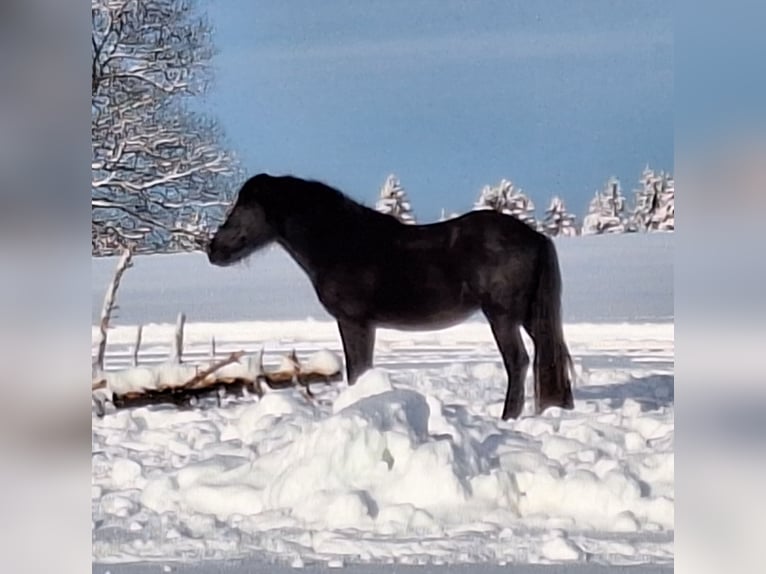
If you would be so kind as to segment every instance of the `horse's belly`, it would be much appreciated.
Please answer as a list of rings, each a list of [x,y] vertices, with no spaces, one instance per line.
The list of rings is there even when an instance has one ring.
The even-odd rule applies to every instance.
[[[395,317],[383,317],[376,321],[376,325],[385,328],[414,331],[425,330],[436,330],[448,328],[461,323],[465,321],[473,315],[477,311],[476,307],[458,312],[435,314],[425,317],[421,315],[414,316],[402,315]]]
[[[375,322],[382,326],[400,329],[436,329],[445,328],[463,322],[478,310],[478,304],[458,293],[454,294],[415,293],[390,301],[384,302],[376,308]]]

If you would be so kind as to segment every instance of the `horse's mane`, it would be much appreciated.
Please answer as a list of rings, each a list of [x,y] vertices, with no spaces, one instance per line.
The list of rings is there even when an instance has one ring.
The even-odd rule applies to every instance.
[[[337,213],[339,217],[350,217],[356,221],[363,220],[385,224],[400,223],[396,219],[380,212],[353,199],[338,189],[317,180],[308,180],[289,175],[279,177],[285,189],[289,189],[291,194],[295,196],[294,201],[304,202],[313,206],[319,210],[325,208]]]

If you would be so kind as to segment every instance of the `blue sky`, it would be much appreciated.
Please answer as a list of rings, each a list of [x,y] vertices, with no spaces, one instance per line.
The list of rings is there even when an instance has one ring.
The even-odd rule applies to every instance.
[[[249,174],[264,171],[320,179],[371,205],[387,174],[396,173],[409,194],[419,221],[436,221],[442,208],[460,212],[470,208],[483,185],[510,178],[534,199],[540,217],[552,195],[559,194],[572,211],[582,216],[593,193],[611,175],[619,176],[626,191],[633,189],[646,162],[657,169],[673,170],[673,49],[672,4],[660,1],[457,1],[292,1],[229,0],[201,3],[216,31],[215,83],[205,107],[219,119]]]

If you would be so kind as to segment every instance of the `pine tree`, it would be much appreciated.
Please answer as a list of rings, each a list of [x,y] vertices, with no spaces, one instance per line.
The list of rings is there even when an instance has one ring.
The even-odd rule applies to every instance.
[[[583,235],[596,234],[602,234],[623,233],[630,230],[629,221],[625,214],[625,198],[622,194],[620,183],[616,177],[612,177],[608,181],[603,191],[597,191],[589,206],[589,212],[584,218],[582,231]]]
[[[636,228],[641,231],[674,230],[674,181],[672,176],[663,172],[657,174],[647,165],[643,172],[640,182],[642,187],[635,191],[635,206],[632,219]]]
[[[486,186],[481,190],[479,198],[474,206],[475,210],[489,209],[497,211],[504,214],[511,215],[524,222],[538,230],[539,225],[534,215],[534,211],[535,207],[532,201],[518,188],[509,180],[502,179],[497,186]]]
[[[660,179],[652,169],[647,165],[643,171],[640,180],[641,187],[635,191],[635,205],[632,219],[637,230],[642,231],[648,231],[651,227],[651,223],[655,212],[659,206],[659,189]]]
[[[659,201],[659,208],[653,221],[656,230],[661,231],[674,231],[675,227],[674,216],[674,201],[675,189],[674,178],[668,174],[662,174],[663,178]]]
[[[542,225],[543,231],[548,235],[553,237],[560,236],[577,236],[577,230],[574,215],[567,213],[564,203],[558,196],[554,196],[544,218]]]
[[[393,216],[403,223],[410,224],[415,224],[416,222],[410,203],[405,192],[398,179],[394,174],[388,176],[381,189],[378,202],[376,204],[376,210],[380,212]]]
[[[494,186],[485,185],[482,189],[478,199],[474,205],[474,210],[492,210],[507,214],[510,201],[510,197],[515,191],[515,187],[511,181],[502,179],[498,185]]]

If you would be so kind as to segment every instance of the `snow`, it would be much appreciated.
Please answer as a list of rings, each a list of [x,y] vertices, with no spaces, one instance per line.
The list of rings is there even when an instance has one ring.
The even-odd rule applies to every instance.
[[[590,286],[591,296],[579,312],[602,320],[566,321],[565,332],[576,366],[575,409],[534,415],[529,375],[527,404],[519,421],[500,421],[506,378],[488,325],[476,320],[436,332],[378,331],[375,366],[350,387],[345,382],[312,385],[314,400],[294,388],[222,402],[204,398],[194,410],[156,405],[113,412],[92,421],[92,498],[94,571],[149,572],[169,565],[174,572],[205,571],[242,559],[233,571],[276,571],[338,567],[350,572],[376,572],[422,564],[424,571],[494,572],[493,568],[566,565],[575,572],[619,571],[623,565],[641,565],[643,573],[674,565],[674,328],[672,320],[672,277],[665,277],[672,254],[666,235],[571,238],[559,243],[566,286],[573,302]],[[190,318],[185,331],[184,369],[210,362],[210,338],[215,337],[218,358],[241,348],[273,369],[294,349],[301,365],[336,370],[343,363],[337,327],[325,317],[300,318],[287,312],[310,305],[295,298],[281,320],[258,317],[284,284],[274,283],[267,264],[281,261],[271,253],[247,271],[262,280],[253,308],[256,319],[230,321]],[[143,286],[130,276],[148,266],[173,290],[183,275],[169,265],[188,266],[200,280],[182,298],[164,299],[166,322],[145,324],[139,370],[172,373],[167,358],[177,312],[208,288],[206,267],[194,256],[172,256],[157,267],[153,258],[140,259],[126,276],[119,296],[123,315],[109,335],[105,372],[109,381],[134,384],[135,372],[122,382],[116,373],[130,365],[136,325],[128,322]],[[590,249],[601,253],[599,268],[581,269]],[[227,286],[217,274],[214,292],[226,298]],[[244,301],[235,289],[227,304],[236,307]],[[635,313],[620,301],[633,293]]]
[[[388,349],[378,353],[378,367],[365,373],[355,385],[316,385],[317,401],[309,401],[297,391],[270,392],[260,401],[251,397],[219,407],[211,403],[193,411],[147,407],[118,412],[93,421],[94,557],[99,561],[235,557],[256,555],[287,564],[298,558],[304,563],[454,562],[499,562],[545,563],[588,560],[600,563],[672,563],[673,553],[674,498],[672,373],[673,325],[661,324],[567,326],[566,333],[580,373],[574,411],[551,410],[536,418],[530,401],[520,421],[499,421],[505,380],[489,338],[469,323],[444,334],[388,333]],[[325,344],[322,327],[312,344],[312,329],[321,323],[303,323],[304,349]]]
[[[326,349],[323,349],[311,355],[306,362],[302,364],[302,368],[306,371],[328,376],[332,375],[343,370],[343,364],[339,355]]]

